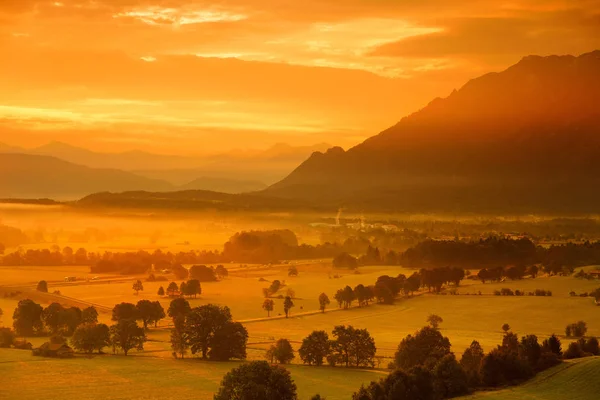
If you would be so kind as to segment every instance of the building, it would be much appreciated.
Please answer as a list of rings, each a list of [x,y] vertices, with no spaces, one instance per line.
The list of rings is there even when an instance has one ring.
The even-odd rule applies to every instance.
[[[46,342],[39,347],[33,350],[32,353],[35,356],[51,357],[60,358],[69,358],[74,356],[74,350],[66,344],[57,344]]]
[[[592,270],[588,272],[588,275],[590,275],[596,278],[600,278],[600,270]]]

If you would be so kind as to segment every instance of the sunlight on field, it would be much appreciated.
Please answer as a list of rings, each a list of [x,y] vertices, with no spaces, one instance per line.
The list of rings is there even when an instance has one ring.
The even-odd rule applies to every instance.
[[[83,399],[96,399],[99,391],[103,392],[103,399],[147,399],[150,393],[153,398],[170,399],[194,398],[201,400],[211,400],[224,374],[239,364],[234,362],[213,363],[196,360],[180,360],[140,357],[136,355],[128,356],[97,356],[90,359],[82,357],[66,360],[33,358],[29,351],[7,350],[0,349],[0,373],[4,383],[0,388],[0,399],[36,400],[43,398],[49,400],[56,400],[70,398]],[[378,379],[383,375],[376,371],[367,371],[337,368],[318,368],[292,365],[288,367],[298,388],[299,399],[307,399],[317,392],[331,400],[347,400],[360,385]],[[25,386],[20,378],[25,375],[34,377]]]

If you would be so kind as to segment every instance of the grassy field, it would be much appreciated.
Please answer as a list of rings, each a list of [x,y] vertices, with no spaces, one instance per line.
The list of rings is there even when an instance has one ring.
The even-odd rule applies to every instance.
[[[97,356],[93,358],[78,357],[74,359],[42,359],[34,357],[28,351],[8,350],[0,350],[0,375],[2,382],[0,386],[0,398],[8,400],[16,399],[21,400],[56,400],[69,398],[78,399],[97,399],[100,392],[104,400],[127,399],[131,400],[146,399],[178,399],[192,398],[200,400],[212,399],[224,374],[239,364],[234,362],[220,363],[205,362],[197,360],[178,360],[139,356]],[[381,372],[323,367],[318,368],[293,365],[288,367],[298,388],[299,399],[306,400],[316,393],[326,396],[330,400],[347,400],[361,385],[384,376]]]
[[[566,399],[573,400],[594,400],[600,398],[600,357],[582,359],[572,362],[565,363],[542,373],[526,384],[516,387],[493,392],[483,392],[460,399],[464,400],[562,400]]]

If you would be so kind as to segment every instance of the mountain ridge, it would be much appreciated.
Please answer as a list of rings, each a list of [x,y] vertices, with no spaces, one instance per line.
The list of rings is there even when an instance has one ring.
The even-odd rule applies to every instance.
[[[453,210],[460,208],[476,211],[496,211],[516,206],[524,211],[545,210],[595,211],[594,201],[566,198],[562,191],[568,188],[574,197],[587,196],[600,200],[600,193],[584,188],[600,176],[600,166],[596,160],[600,148],[600,50],[578,56],[528,56],[502,72],[490,73],[471,80],[445,98],[437,98],[420,110],[401,119],[398,123],[345,152],[339,148],[323,153],[314,153],[287,177],[264,191],[266,195],[323,202],[331,205],[404,211]],[[491,193],[508,198],[510,205],[489,197]],[[544,196],[555,196],[562,201],[546,201]],[[478,196],[489,205],[478,203]],[[439,204],[429,201],[432,196]],[[520,191],[526,194],[519,199]]]

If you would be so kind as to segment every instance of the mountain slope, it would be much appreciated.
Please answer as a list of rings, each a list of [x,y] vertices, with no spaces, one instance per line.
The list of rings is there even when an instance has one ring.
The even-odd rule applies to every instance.
[[[136,190],[168,191],[174,189],[171,185],[165,182],[142,177],[123,171],[107,169],[94,169],[66,162],[53,157],[19,154],[0,154],[0,197],[48,197],[64,199],[80,197],[94,192]]]
[[[287,177],[266,190],[265,194],[360,209],[408,211],[548,212],[594,212],[600,199],[600,106],[600,50],[578,56],[527,57],[501,73],[491,73],[471,81],[444,99],[436,99],[423,109],[403,119],[399,123],[346,152],[338,147],[323,153],[315,153]]]

